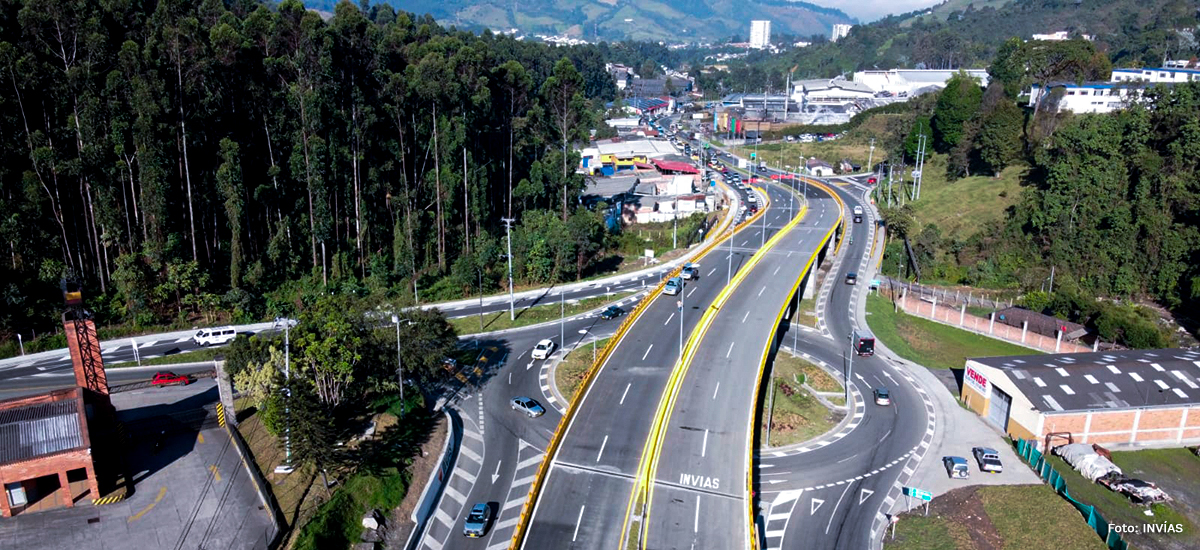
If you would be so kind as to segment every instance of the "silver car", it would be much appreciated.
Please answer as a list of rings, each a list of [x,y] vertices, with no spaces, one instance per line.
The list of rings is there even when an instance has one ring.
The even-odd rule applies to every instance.
[[[527,397],[514,397],[510,402],[511,409],[521,411],[531,418],[539,417],[545,413],[545,409],[536,401]]]

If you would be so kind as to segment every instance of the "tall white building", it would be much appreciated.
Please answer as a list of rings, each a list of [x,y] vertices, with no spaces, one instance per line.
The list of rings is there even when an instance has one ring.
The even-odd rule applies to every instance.
[[[751,48],[764,49],[768,47],[770,43],[771,25],[771,20],[752,20],[751,24],[749,42]]]
[[[844,37],[847,37],[853,25],[847,24],[834,24],[832,27],[831,41],[835,42]]]

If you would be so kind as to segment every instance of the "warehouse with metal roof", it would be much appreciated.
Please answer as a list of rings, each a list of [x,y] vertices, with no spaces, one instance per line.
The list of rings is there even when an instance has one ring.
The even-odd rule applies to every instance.
[[[0,498],[0,516],[7,517],[35,506],[43,507],[73,506],[76,499],[85,492],[99,495],[88,429],[88,421],[82,388],[75,387],[32,396],[0,401],[0,480],[4,485],[6,498]]]
[[[1050,433],[1070,433],[1076,442],[1097,443],[1115,447],[1178,446],[1200,442],[1200,351],[1185,349],[1159,349],[977,358],[968,359],[964,366],[960,393],[963,403],[996,427],[1014,437],[1041,441]]]

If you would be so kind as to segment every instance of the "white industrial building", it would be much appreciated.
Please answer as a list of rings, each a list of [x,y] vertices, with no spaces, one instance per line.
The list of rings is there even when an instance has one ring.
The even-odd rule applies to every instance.
[[[1165,67],[1161,68],[1135,68],[1113,69],[1110,78],[1110,82],[1132,82],[1161,83],[1170,83],[1200,81],[1200,70],[1195,69],[1172,67]]]
[[[750,47],[758,49],[765,49],[770,45],[771,25],[771,20],[753,20],[751,23],[749,39]]]
[[[833,24],[830,41],[835,42],[844,37],[848,36],[849,33],[853,26],[849,24]]]
[[[1080,114],[1107,113],[1123,109],[1140,96],[1142,88],[1136,84],[1132,86],[1123,84],[1105,83],[1086,83],[1082,84],[1066,83],[1052,83],[1043,88],[1035,84],[1030,91],[1029,107],[1034,107],[1045,93],[1055,94],[1057,90],[1061,90],[1055,111],[1067,111]],[[1044,101],[1042,108],[1046,110],[1047,106]]]
[[[875,97],[875,92],[871,88],[856,82],[836,78],[834,79],[823,79],[805,80],[794,82],[791,96],[793,101],[800,105],[850,105],[866,99],[871,99]]]
[[[979,79],[981,86],[986,87],[989,81],[989,74],[983,69],[935,70],[907,69],[893,69],[889,70],[874,70],[858,71],[853,74],[853,82],[864,85],[877,93],[886,93],[898,97],[909,97],[932,91],[936,91],[944,88],[949,79],[961,70],[970,76]]]

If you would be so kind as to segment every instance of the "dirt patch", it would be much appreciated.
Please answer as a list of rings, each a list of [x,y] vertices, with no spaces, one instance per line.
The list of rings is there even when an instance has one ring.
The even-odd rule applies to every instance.
[[[429,437],[421,446],[419,453],[408,468],[412,481],[404,498],[398,507],[392,511],[388,520],[393,528],[389,529],[385,547],[392,549],[402,549],[415,525],[410,519],[432,471],[436,468],[442,457],[442,448],[447,435],[447,424],[445,415],[439,415]]]
[[[823,369],[810,363],[805,363],[801,368],[808,386],[820,392],[834,392],[843,391],[843,386],[832,377]]]
[[[1003,541],[985,510],[982,500],[977,492],[979,486],[972,486],[952,490],[929,503],[929,517],[937,517],[945,519],[945,523],[958,548],[972,548],[976,550],[1002,550]],[[901,515],[901,523],[908,517],[924,516],[924,509],[919,508]]]

